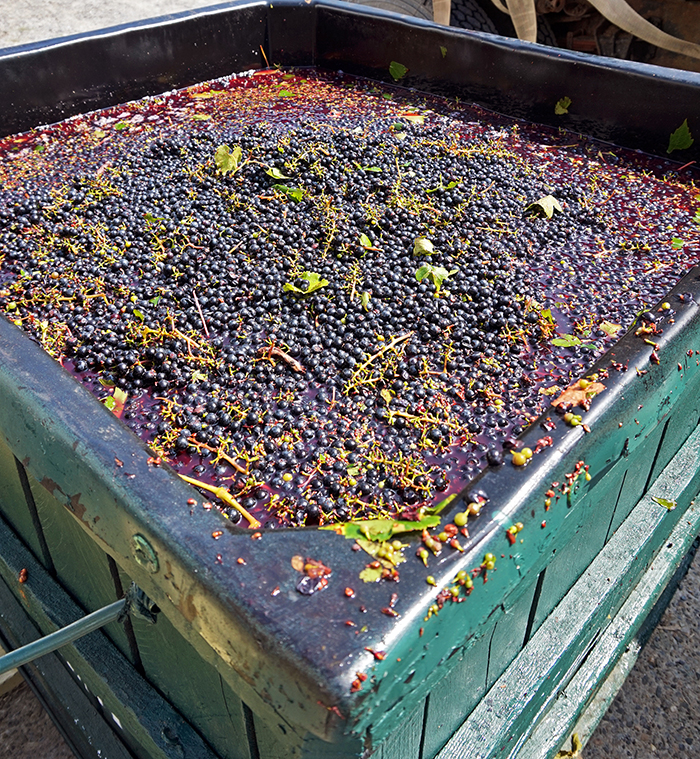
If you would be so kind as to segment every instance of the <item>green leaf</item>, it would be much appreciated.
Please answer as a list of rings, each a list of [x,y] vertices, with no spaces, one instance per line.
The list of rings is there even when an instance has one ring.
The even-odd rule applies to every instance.
[[[302,188],[293,188],[285,185],[279,184],[274,184],[273,189],[285,194],[297,202],[302,200],[303,194],[304,192]]]
[[[700,224],[700,209],[698,209],[692,219],[693,223]]]
[[[364,248],[369,249],[373,247],[370,238],[366,234],[362,233],[359,239],[360,245]]]
[[[117,403],[123,406],[126,401],[128,397],[127,393],[124,389],[120,388],[116,388],[114,391],[113,396]]]
[[[283,173],[281,170],[275,167],[269,167],[265,173],[274,179],[281,180],[288,179],[292,178]]]
[[[93,132],[93,136],[97,138],[98,139],[102,139],[108,134],[104,131],[98,129]]]
[[[581,345],[582,341],[576,336],[571,334],[566,334],[559,337],[552,339],[551,342],[554,345],[560,347],[572,347]]]
[[[383,546],[387,541],[372,541],[361,538],[357,538],[356,543],[368,554],[375,558],[379,558],[382,564],[388,568],[394,567],[406,561],[406,557],[403,555],[402,550],[396,550],[390,554],[387,554],[386,558],[378,556]]]
[[[383,388],[380,392],[380,394],[382,398],[387,404],[388,405],[391,401],[393,397],[391,391],[386,388]]]
[[[458,497],[459,493],[454,493],[442,500],[435,506],[428,510],[431,515],[435,515],[440,513],[442,511],[448,506]]]
[[[568,113],[569,108],[572,103],[571,99],[567,95],[558,101],[555,106],[555,115],[563,115]]]
[[[361,570],[358,577],[366,583],[374,582],[378,582],[381,578],[382,572],[382,567],[373,568],[368,566]]]
[[[198,370],[194,370],[191,376],[191,383],[203,382],[208,381],[208,375],[205,373]]]
[[[408,71],[408,68],[402,64],[395,61],[391,61],[389,68],[389,72],[392,77],[395,81],[398,81],[404,77],[405,77]]]
[[[428,238],[420,236],[414,242],[413,255],[431,255],[435,252],[433,244]]]
[[[307,281],[308,285],[306,291],[290,283],[286,283],[283,288],[283,291],[288,291],[294,294],[303,296],[308,295],[317,290],[328,285],[329,281],[323,278],[318,274],[314,272],[304,272],[298,277]]]
[[[235,146],[232,152],[227,145],[223,144],[218,146],[215,152],[214,157],[215,164],[218,170],[224,175],[231,172],[235,172],[239,167],[242,155],[242,150],[239,146]]]
[[[295,94],[287,89],[283,89],[278,92],[279,97],[291,97]]]
[[[118,131],[125,130],[123,129],[128,129],[129,125],[127,122],[123,121],[119,121],[114,125],[114,129]]]
[[[408,521],[383,519],[355,521],[339,524],[326,525],[319,528],[325,530],[332,530],[350,539],[366,539],[372,541],[385,541],[398,534],[419,531],[437,526],[442,519],[436,515],[429,515],[419,521]]]
[[[688,122],[686,118],[681,126],[671,134],[667,151],[669,154],[676,150],[683,150],[693,146],[694,140],[689,129]]]
[[[160,301],[162,296],[160,295],[153,298],[148,301],[151,305],[157,306]]]
[[[551,324],[554,324],[554,319],[550,309],[544,309],[541,313],[541,318],[545,320],[547,322]]]
[[[440,51],[443,58],[445,58],[447,54],[447,48],[444,46],[440,46]]]
[[[364,307],[366,311],[369,311],[369,305],[371,296],[369,292],[365,291],[363,291],[361,295],[361,303],[363,307]]]
[[[665,508],[670,511],[674,510],[678,503],[674,500],[670,500],[656,497],[652,496],[652,500]]]
[[[163,217],[158,217],[147,211],[144,215],[146,222],[153,224],[164,220]]]
[[[103,403],[110,411],[114,410],[115,406],[116,406],[116,402],[113,396],[108,396],[102,400]]]
[[[33,148],[33,152],[38,153],[42,153],[46,151],[46,145],[40,144],[38,145],[37,145]]]
[[[611,337],[616,337],[618,333],[622,330],[622,325],[613,323],[608,321],[604,321],[600,323],[599,328],[606,334]]]
[[[102,386],[107,387],[115,387],[115,384],[113,380],[104,377],[100,377],[99,382]]]
[[[136,309],[133,310],[133,315],[140,320],[142,321],[146,320],[144,315],[140,310]]]
[[[563,213],[563,209],[558,200],[553,195],[548,195],[541,198],[527,206],[526,211],[536,211],[541,210],[549,220],[552,218],[555,210]]]
[[[211,119],[211,115],[208,114],[198,113],[192,117],[194,121],[205,121]]]
[[[435,296],[438,297],[442,284],[453,275],[457,273],[458,269],[454,269],[448,272],[444,267],[434,266],[430,263],[426,263],[417,270],[415,274],[417,280],[420,282],[427,277],[430,277],[436,289]]]
[[[381,173],[382,169],[380,167],[372,166],[363,166],[358,162],[354,162],[354,164],[357,168],[366,172]]]
[[[673,237],[671,243],[671,247],[675,250],[679,250],[683,248],[685,244],[683,240],[681,238],[675,237]]]

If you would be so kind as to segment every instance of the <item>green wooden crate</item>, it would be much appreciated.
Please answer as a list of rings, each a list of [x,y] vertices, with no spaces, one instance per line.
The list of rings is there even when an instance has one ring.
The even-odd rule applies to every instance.
[[[507,467],[482,477],[492,501],[477,522],[467,553],[429,561],[438,588],[427,586],[423,564],[410,561],[402,571],[395,618],[382,613],[395,589],[382,583],[357,587],[364,561],[339,534],[308,529],[267,532],[256,542],[243,530],[228,527],[214,550],[210,535],[222,525],[217,515],[187,506],[188,498],[202,499],[168,470],[150,467],[148,450],[14,327],[0,320],[0,629],[7,643],[16,646],[119,598],[133,580],[161,607],[155,626],[139,619],[107,627],[26,669],[81,756],[210,757],[257,759],[350,758],[415,759],[553,755],[581,715],[595,713],[595,697],[629,642],[634,641],[699,532],[693,499],[700,489],[700,369],[692,352],[700,348],[697,302],[685,298],[661,338],[660,365],[650,363],[649,350],[630,334],[613,349],[613,358],[631,369],[614,377],[586,417],[592,433],[570,428],[554,432],[555,444],[522,472]],[[659,72],[455,31],[331,3],[238,4],[0,56],[0,93],[10,106],[0,117],[4,134],[94,107],[262,64],[257,45],[282,64],[327,66],[386,79],[390,60],[406,61],[413,84],[429,91],[468,97],[511,114],[551,123],[550,97],[565,85],[572,99],[594,84],[597,94],[582,130],[662,153],[676,124],[700,109],[697,74],[662,76]],[[478,567],[487,551],[497,554],[497,568],[462,604],[450,604],[426,620],[435,596],[460,570]],[[294,555],[317,557],[334,568],[329,590],[305,598],[295,592]],[[590,482],[579,476],[568,496],[546,508],[546,491],[583,461],[589,468]],[[645,100],[655,113],[629,114],[622,92]],[[518,520],[526,524],[521,543],[510,546],[504,528]],[[695,270],[670,295],[700,293]],[[97,55],[109,64],[99,70],[83,64]],[[505,87],[500,72],[508,70],[519,87]],[[367,677],[360,692],[350,690],[358,672]],[[357,589],[352,607],[341,591],[346,585]],[[667,510],[652,497],[676,501],[676,509]],[[451,56],[446,65],[437,51],[447,45]],[[524,437],[531,444],[541,434],[532,428]],[[20,569],[28,569],[29,582],[18,583]]]

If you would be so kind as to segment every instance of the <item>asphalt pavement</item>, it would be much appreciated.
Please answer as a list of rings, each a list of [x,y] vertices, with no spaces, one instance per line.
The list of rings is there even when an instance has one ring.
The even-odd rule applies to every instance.
[[[584,759],[684,759],[696,756],[700,747],[700,559],[696,559],[634,668],[583,752]],[[0,0],[0,48],[85,32],[147,18],[162,16],[212,5],[212,1],[184,0],[124,0],[118,3],[107,3],[102,0]],[[0,697],[0,756],[16,759],[67,759],[71,753],[25,684],[11,693]]]

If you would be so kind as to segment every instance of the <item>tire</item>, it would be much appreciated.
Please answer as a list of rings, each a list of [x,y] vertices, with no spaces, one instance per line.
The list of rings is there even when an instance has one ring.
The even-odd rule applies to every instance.
[[[513,37],[517,36],[509,16],[498,10],[490,0],[452,0],[450,25],[454,27]],[[428,20],[432,20],[432,0],[348,0],[354,3]],[[557,47],[556,38],[548,21],[542,16],[538,16],[538,24],[537,43]]]
[[[350,2],[393,12],[401,14],[429,20],[433,19],[431,0],[361,0],[350,0]]]
[[[497,28],[481,6],[474,0],[452,0],[451,7],[451,12],[450,25],[454,27],[476,31],[482,31],[494,34],[499,34]]]
[[[499,34],[503,36],[516,37],[515,30],[509,16],[501,11],[489,0],[452,0],[451,25],[456,27]],[[538,22],[537,43],[557,47],[556,38],[548,21],[544,16],[538,15]]]

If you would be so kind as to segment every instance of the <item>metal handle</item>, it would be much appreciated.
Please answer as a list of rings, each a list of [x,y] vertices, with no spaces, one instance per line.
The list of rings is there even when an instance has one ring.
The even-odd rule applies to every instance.
[[[26,664],[44,655],[52,652],[114,621],[122,621],[131,611],[155,623],[158,609],[136,585],[132,584],[124,598],[100,609],[38,640],[14,650],[0,657],[0,675],[15,668]]]

